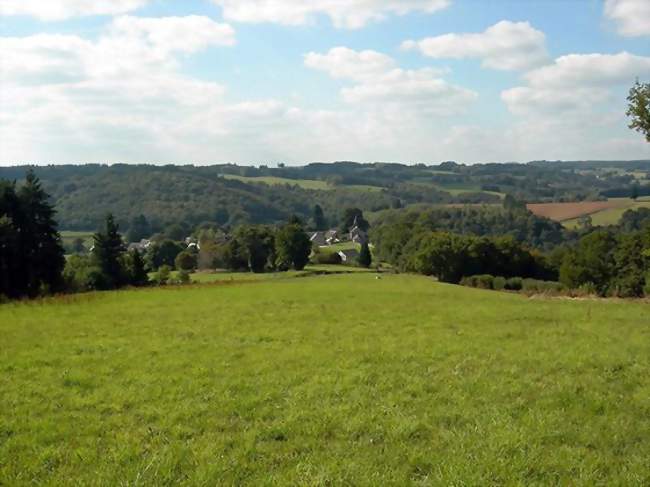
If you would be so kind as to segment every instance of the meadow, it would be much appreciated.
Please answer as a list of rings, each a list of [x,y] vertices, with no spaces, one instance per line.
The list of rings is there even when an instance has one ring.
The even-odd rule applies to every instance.
[[[368,191],[381,191],[382,187],[365,185],[340,185],[336,186],[330,184],[326,181],[321,180],[299,179],[294,179],[270,176],[242,176],[227,174],[221,175],[226,179],[237,180],[246,183],[263,183],[269,185],[293,185],[298,186],[304,189],[321,190],[347,189],[367,192]]]
[[[605,201],[582,202],[566,203],[554,203],[532,204],[527,205],[528,209],[536,215],[546,217],[561,222],[566,228],[574,228],[579,225],[581,217],[590,216],[592,220],[592,224],[599,226],[614,225],[618,223],[624,212],[628,210],[635,210],[641,208],[650,208],[650,197],[641,197],[635,200],[628,198],[610,198]]]
[[[545,299],[444,285],[419,276],[361,273],[96,293],[0,305],[0,485],[534,485],[650,485],[650,311],[645,301]]]

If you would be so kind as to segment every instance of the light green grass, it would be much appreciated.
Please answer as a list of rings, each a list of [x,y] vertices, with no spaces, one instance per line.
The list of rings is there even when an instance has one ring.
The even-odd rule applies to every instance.
[[[614,225],[618,224],[623,214],[628,210],[635,210],[641,208],[650,208],[650,198],[646,197],[640,197],[635,201],[629,198],[613,198],[612,200],[620,201],[623,203],[621,207],[607,209],[591,214],[592,224],[596,226],[601,226]],[[570,219],[561,223],[568,228],[576,228],[579,224],[580,219]]]
[[[320,247],[319,248],[320,253],[333,253],[338,252],[344,250],[351,250],[353,249],[359,251],[361,247],[360,245],[351,241],[346,241],[331,245]]]
[[[327,190],[344,189],[365,192],[373,192],[380,191],[384,188],[374,186],[362,185],[339,185],[335,186],[331,185],[325,181],[317,180],[295,179],[267,176],[269,177],[247,177],[235,175],[224,174],[223,177],[227,179],[238,180],[247,183],[263,183],[269,185],[296,185],[304,189],[319,190]]]
[[[296,185],[305,189],[324,190],[330,190],[334,188],[327,183],[328,182],[317,180],[295,179],[268,176],[266,177],[247,177],[228,174],[221,175],[226,179],[236,180],[247,183],[263,183],[269,185],[283,185],[287,184],[292,185]]]
[[[650,322],[647,303],[529,299],[522,296],[441,285],[423,277],[359,274],[229,285],[221,284],[83,295],[34,303],[0,305],[0,485],[389,485],[603,485],[638,486],[650,484]]]

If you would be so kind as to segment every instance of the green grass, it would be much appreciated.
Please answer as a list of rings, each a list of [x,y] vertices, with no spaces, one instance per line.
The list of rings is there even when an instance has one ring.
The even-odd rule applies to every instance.
[[[333,253],[338,252],[344,250],[350,250],[354,249],[359,251],[361,246],[358,244],[350,241],[341,242],[336,244],[320,247],[319,248],[320,252],[325,253]]]
[[[346,189],[364,192],[371,191],[380,191],[384,188],[374,186],[362,185],[341,185],[335,186],[331,185],[325,181],[317,180],[297,179],[293,179],[269,176],[267,177],[248,177],[228,174],[224,174],[223,177],[227,179],[238,180],[247,183],[263,183],[269,185],[296,185],[305,189],[322,190]]]
[[[269,177],[249,177],[227,174],[221,175],[226,179],[237,180],[246,183],[263,183],[269,185],[283,185],[287,184],[292,185],[296,185],[305,189],[326,190],[333,189],[327,182],[318,180],[295,179],[267,176]]]
[[[417,276],[354,274],[229,285],[220,284],[92,294],[0,307],[0,485],[573,485],[648,485],[650,481],[650,321],[647,302],[545,300],[444,285]]]
[[[614,225],[618,223],[624,213],[628,210],[635,210],[641,208],[650,208],[650,197],[640,197],[635,201],[630,198],[617,198],[613,199],[625,202],[625,205],[617,208],[612,208],[603,210],[590,215],[593,225],[600,226]],[[561,223],[568,228],[576,228],[579,224],[580,219],[570,219]]]

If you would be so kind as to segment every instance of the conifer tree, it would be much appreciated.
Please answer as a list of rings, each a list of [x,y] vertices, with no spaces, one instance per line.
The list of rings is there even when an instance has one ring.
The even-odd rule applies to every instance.
[[[361,246],[360,255],[359,253],[358,262],[361,267],[369,268],[372,263],[372,257],[368,243],[364,242]]]
[[[118,226],[115,222],[112,214],[109,214],[106,219],[105,227],[104,231],[99,232],[94,235],[94,246],[93,255],[96,262],[101,269],[106,279],[107,287],[111,289],[119,287],[124,284],[124,274],[121,262],[121,257],[125,249],[119,230]]]

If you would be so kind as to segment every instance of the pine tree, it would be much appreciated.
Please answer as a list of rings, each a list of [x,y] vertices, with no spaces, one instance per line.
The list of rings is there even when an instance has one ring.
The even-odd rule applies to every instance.
[[[138,250],[133,250],[128,253],[128,256],[129,284],[133,286],[144,286],[148,284],[149,280],[147,272],[145,268],[145,262]]]
[[[121,262],[121,256],[125,250],[121,235],[118,233],[119,227],[115,222],[112,214],[109,214],[106,219],[106,224],[103,232],[99,232],[94,235],[94,246],[93,255],[96,262],[101,269],[106,278],[108,289],[117,288],[124,284],[124,274]]]
[[[325,230],[327,225],[327,223],[322,209],[320,205],[316,204],[313,209],[313,221],[314,229],[318,231]]]
[[[22,271],[27,281],[26,295],[33,297],[45,291],[50,292],[60,290],[63,284],[62,273],[65,263],[64,251],[54,218],[55,211],[49,201],[49,196],[43,189],[34,172],[30,170],[27,174],[25,184],[19,189],[18,196],[20,207],[20,214],[16,220],[19,225],[19,250],[22,255]]]
[[[372,263],[372,257],[368,243],[362,243],[360,253],[358,258],[358,262],[361,267],[369,268]]]

